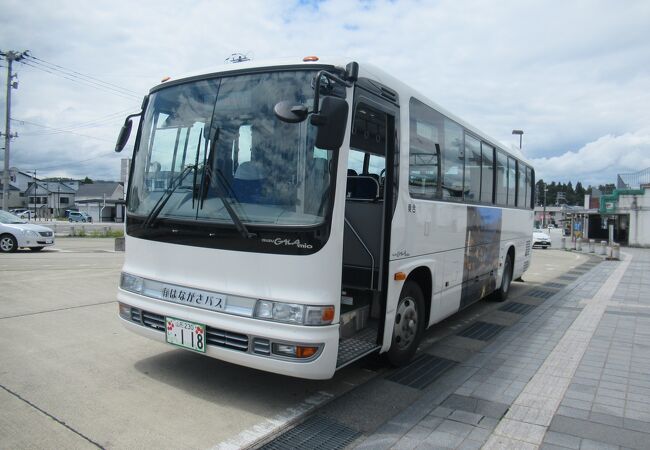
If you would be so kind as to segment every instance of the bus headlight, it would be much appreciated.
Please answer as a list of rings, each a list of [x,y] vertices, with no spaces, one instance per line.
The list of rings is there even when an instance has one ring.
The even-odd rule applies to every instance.
[[[120,285],[121,289],[132,292],[137,293],[142,293],[143,287],[143,280],[141,277],[135,276],[127,273],[121,272]]]
[[[327,325],[332,323],[334,316],[334,306],[307,306],[298,304],[268,301],[269,300],[258,300],[256,304],[254,315],[255,318],[281,322],[304,325]]]
[[[327,325],[331,324],[334,318],[334,306],[307,306],[306,309],[305,325]]]

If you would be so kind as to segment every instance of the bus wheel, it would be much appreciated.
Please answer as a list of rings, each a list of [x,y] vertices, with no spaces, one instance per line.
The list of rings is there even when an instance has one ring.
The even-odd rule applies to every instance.
[[[425,326],[425,312],[423,296],[421,289],[417,284],[411,281],[407,281],[403,287],[397,307],[395,316],[395,320],[391,347],[387,353],[387,358],[390,363],[395,366],[400,366],[409,362],[415,353],[420,342]]]
[[[510,253],[508,253],[505,260],[502,279],[501,285],[499,289],[494,292],[493,299],[498,302],[502,302],[506,300],[508,296],[512,279],[513,266],[512,262],[512,258]]]

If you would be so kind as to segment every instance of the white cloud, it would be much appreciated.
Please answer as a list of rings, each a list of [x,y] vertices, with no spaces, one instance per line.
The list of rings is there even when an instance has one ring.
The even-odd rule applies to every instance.
[[[537,177],[547,181],[556,180],[565,180],[582,181],[585,185],[590,184],[595,185],[616,182],[612,174],[633,172],[650,167],[650,128],[645,128],[633,133],[626,133],[618,136],[606,135],[585,145],[577,151],[570,151],[558,156],[546,158],[537,158],[532,160],[537,172]]]

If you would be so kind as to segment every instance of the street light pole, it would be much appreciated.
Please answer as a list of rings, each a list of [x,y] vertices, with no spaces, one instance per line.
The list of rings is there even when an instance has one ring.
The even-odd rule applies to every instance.
[[[519,135],[519,148],[521,151],[522,147],[522,137],[524,133],[523,130],[522,130],[514,129],[516,130],[512,130],[512,134],[515,135]]]
[[[34,188],[34,215],[33,219],[35,220],[36,219],[37,211],[37,196],[36,198],[38,187],[36,177],[36,168],[33,172]]]
[[[547,202],[546,197],[548,189],[546,186],[545,182],[544,184],[544,198],[543,213],[543,217],[542,228],[546,228],[546,206]]]

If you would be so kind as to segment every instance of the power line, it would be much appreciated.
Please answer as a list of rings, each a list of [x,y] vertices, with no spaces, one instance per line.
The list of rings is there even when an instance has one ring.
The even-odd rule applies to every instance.
[[[35,136],[59,134],[65,132],[81,129],[93,128],[101,126],[105,126],[116,121],[122,121],[126,113],[133,111],[136,107],[134,107],[101,116],[91,120],[60,127],[61,131],[52,131],[30,132],[23,132],[22,135]]]
[[[89,138],[103,141],[108,142],[113,142],[106,139],[88,135],[83,134],[48,126],[29,121],[20,119],[13,119],[12,117],[11,121],[17,122],[23,124],[27,124],[43,128],[54,130],[63,133],[67,133],[75,135]]]
[[[77,75],[81,77],[90,79],[102,84],[108,85],[121,90],[140,96],[139,92],[135,91],[104,81],[92,76],[84,74],[74,70],[66,68],[60,65],[49,62],[37,57],[31,55],[27,55],[30,60],[34,60],[43,65],[50,66],[65,72],[69,72]]]
[[[133,111],[138,106],[134,106],[134,107],[126,109],[112,113],[107,114],[88,121],[69,125],[65,128],[75,129],[73,128],[80,128],[90,124],[102,122],[106,120],[112,120],[117,117],[123,119],[124,114],[128,113]]]
[[[140,98],[137,96],[118,90],[71,75],[64,72],[58,71],[34,64],[30,61],[29,62],[21,61],[21,64],[54,75],[72,82],[97,89],[127,99]]]
[[[96,160],[100,158],[115,156],[115,152],[107,152],[86,159],[80,160],[75,160],[70,162],[58,164],[37,168],[37,170],[49,170],[57,168],[62,167],[68,166],[72,164],[76,165],[83,164]]]
[[[21,64],[31,67],[78,84],[96,88],[97,89],[127,99],[141,98],[140,97],[125,91],[120,90],[78,77],[68,73],[44,66],[42,66],[35,64],[31,61],[21,61]]]
[[[93,130],[99,128],[104,128],[108,127],[115,128],[121,123],[122,119],[118,117],[108,121],[105,121],[102,123],[95,124],[82,127],[78,127],[70,129],[47,129],[36,131],[22,132],[21,136],[37,137],[46,136],[54,136],[62,134],[75,132],[72,130]]]

